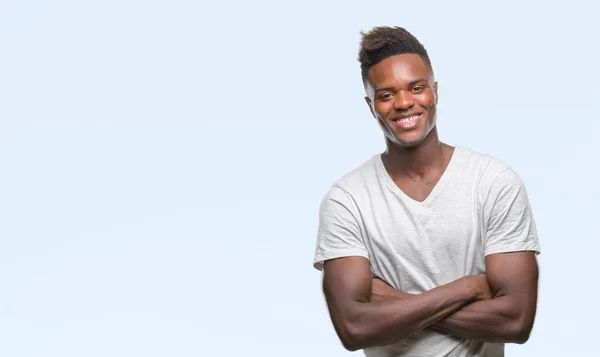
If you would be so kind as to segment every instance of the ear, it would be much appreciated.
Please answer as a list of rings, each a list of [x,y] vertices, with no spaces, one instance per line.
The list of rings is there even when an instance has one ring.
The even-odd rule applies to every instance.
[[[438,81],[434,82],[433,89],[434,90],[435,102],[436,106],[438,103],[438,82],[436,82]]]
[[[372,102],[368,96],[365,96],[364,98],[368,106],[370,111],[374,118],[376,118],[372,105]]]

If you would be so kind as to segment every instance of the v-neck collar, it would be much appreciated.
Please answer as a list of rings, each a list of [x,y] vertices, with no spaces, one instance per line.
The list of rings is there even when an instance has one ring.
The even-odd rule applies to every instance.
[[[402,199],[417,205],[424,206],[434,199],[440,193],[447,182],[451,177],[456,165],[457,158],[462,152],[461,148],[456,145],[448,164],[437,183],[434,186],[426,198],[422,201],[415,200],[406,194],[393,180],[385,168],[382,158],[382,154],[377,154],[375,159],[378,173],[380,178],[391,191],[402,197]]]

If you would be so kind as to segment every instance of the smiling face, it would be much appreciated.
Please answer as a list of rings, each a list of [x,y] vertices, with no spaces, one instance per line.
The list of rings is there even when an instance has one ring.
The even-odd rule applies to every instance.
[[[368,73],[367,92],[366,100],[372,113],[381,126],[388,141],[394,145],[406,148],[416,147],[426,139],[436,125],[437,82],[434,82],[432,70],[417,54],[403,54],[388,57],[370,68]]]

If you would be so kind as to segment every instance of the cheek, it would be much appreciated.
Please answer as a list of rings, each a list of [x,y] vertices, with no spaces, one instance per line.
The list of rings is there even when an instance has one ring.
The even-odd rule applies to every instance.
[[[389,111],[391,106],[387,103],[379,103],[374,106],[374,109],[377,115],[384,118]]]
[[[435,98],[434,94],[430,91],[429,91],[425,93],[424,93],[419,96],[417,100],[421,106],[425,107],[430,109],[435,107]]]
[[[435,100],[431,102],[429,106],[429,110],[432,111],[434,111],[436,107],[436,105]]]

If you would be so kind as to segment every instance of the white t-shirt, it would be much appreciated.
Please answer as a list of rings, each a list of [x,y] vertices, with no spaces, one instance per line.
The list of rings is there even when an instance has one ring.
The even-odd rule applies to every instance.
[[[522,180],[509,166],[490,156],[457,146],[446,170],[427,198],[422,202],[411,199],[393,181],[385,169],[379,153],[332,185],[321,203],[318,234],[314,263],[315,269],[322,270],[324,261],[340,257],[361,256],[368,258],[372,273],[383,279],[399,291],[418,294],[468,275],[486,273],[485,256],[496,253],[527,250],[539,253],[540,249],[534,220]],[[465,356],[500,357],[504,355],[504,344],[486,343],[458,338],[427,329],[391,345],[365,349],[367,357],[398,357],[402,356],[461,357]]]

